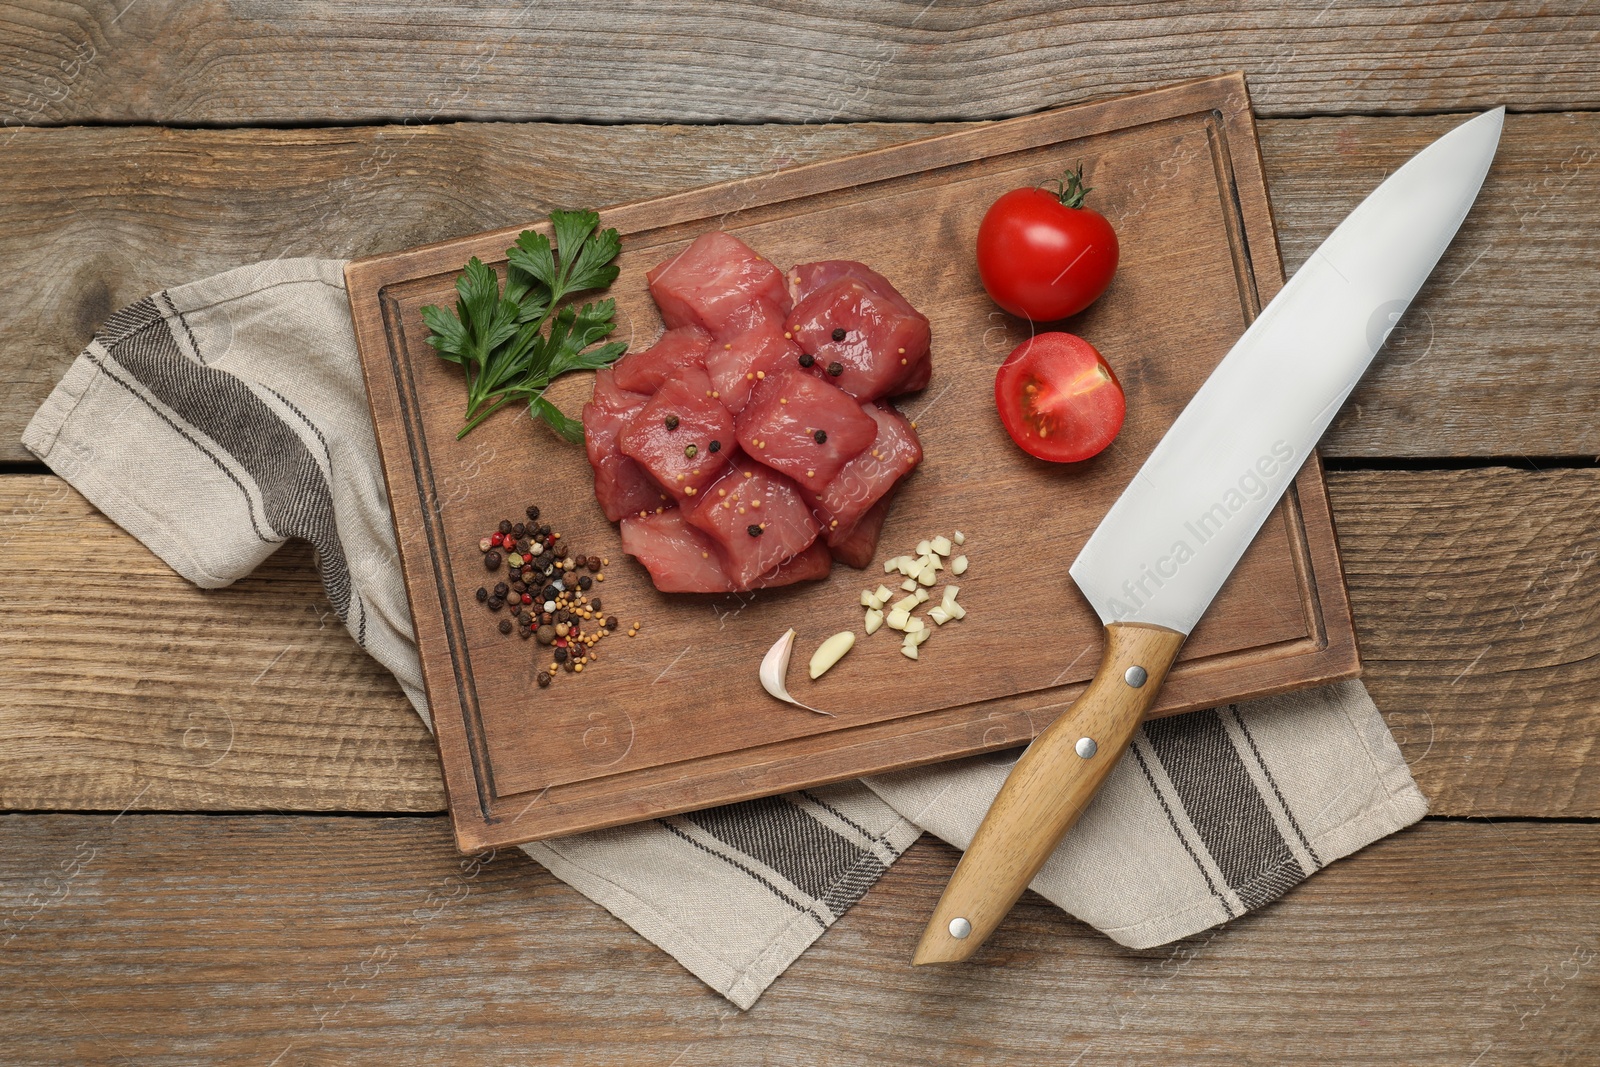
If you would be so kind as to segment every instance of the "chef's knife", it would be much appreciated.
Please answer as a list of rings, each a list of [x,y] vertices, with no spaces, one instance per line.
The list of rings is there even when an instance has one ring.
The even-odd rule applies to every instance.
[[[999,924],[1124,753],[1181,646],[1458,230],[1479,192],[1498,143],[1505,113],[1502,107],[1465,122],[1420,152],[1386,180],[1348,216],[1260,314],[1184,409],[1074,561],[1069,573],[1105,623],[1105,658],[1085,692],[1029,746],[1008,776],[946,887],[914,956],[917,964],[966,960]]]

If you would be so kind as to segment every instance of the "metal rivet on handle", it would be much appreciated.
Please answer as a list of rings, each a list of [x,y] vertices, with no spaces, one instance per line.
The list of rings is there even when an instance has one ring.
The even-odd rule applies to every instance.
[[[948,927],[950,935],[957,939],[966,939],[970,934],[972,929],[971,924],[965,917],[957,917],[951,920]]]
[[[1144,685],[1148,677],[1147,671],[1141,665],[1132,665],[1125,673],[1125,683],[1133,688],[1139,688]]]
[[[1092,737],[1082,737],[1075,743],[1075,751],[1081,758],[1088,759],[1092,758],[1097,752],[1097,743]]]

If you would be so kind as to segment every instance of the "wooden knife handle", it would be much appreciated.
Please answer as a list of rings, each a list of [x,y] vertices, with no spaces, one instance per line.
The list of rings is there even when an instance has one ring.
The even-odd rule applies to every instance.
[[[1114,623],[1105,627],[1106,654],[1088,689],[1029,746],[1006,779],[944,891],[914,955],[914,964],[962,961],[970,957],[1000,923],[1059,842],[1086,809],[1101,784],[1123,754],[1159,690],[1187,635],[1168,629],[1144,624]]]

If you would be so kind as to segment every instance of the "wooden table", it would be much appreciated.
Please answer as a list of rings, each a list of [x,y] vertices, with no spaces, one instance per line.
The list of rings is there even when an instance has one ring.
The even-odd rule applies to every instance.
[[[1593,773],[1600,714],[1600,113],[1600,15],[1583,3],[1210,5],[848,4],[582,4],[410,7],[30,0],[0,6],[0,322],[0,961],[0,1063],[721,1063],[1579,1063],[1600,1057],[1600,776]],[[956,854],[923,840],[748,1013],[737,1013],[659,951],[516,853],[464,870],[451,846],[433,744],[389,677],[356,651],[323,599],[305,546],[287,546],[247,581],[215,593],[190,588],[21,450],[20,429],[100,320],[154,289],[271,256],[363,255],[534,218],[554,207],[603,204],[921,136],[943,123],[990,118],[1235,68],[1250,75],[1285,266],[1292,270],[1368,188],[1467,112],[1504,102],[1513,112],[1480,205],[1324,446],[1370,688],[1434,808],[1430,819],[1333,866],[1258,913],[1164,949],[1128,952],[1030,895],[973,967],[912,971],[909,951]]]

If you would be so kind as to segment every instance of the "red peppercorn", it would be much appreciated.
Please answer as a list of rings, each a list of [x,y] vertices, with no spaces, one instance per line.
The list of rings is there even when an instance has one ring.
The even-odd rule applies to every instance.
[[[532,604],[533,598],[530,593],[524,593],[521,598],[524,605]]]
[[[491,535],[490,540],[491,545],[495,547],[503,546],[504,542],[504,536],[497,532]]]

